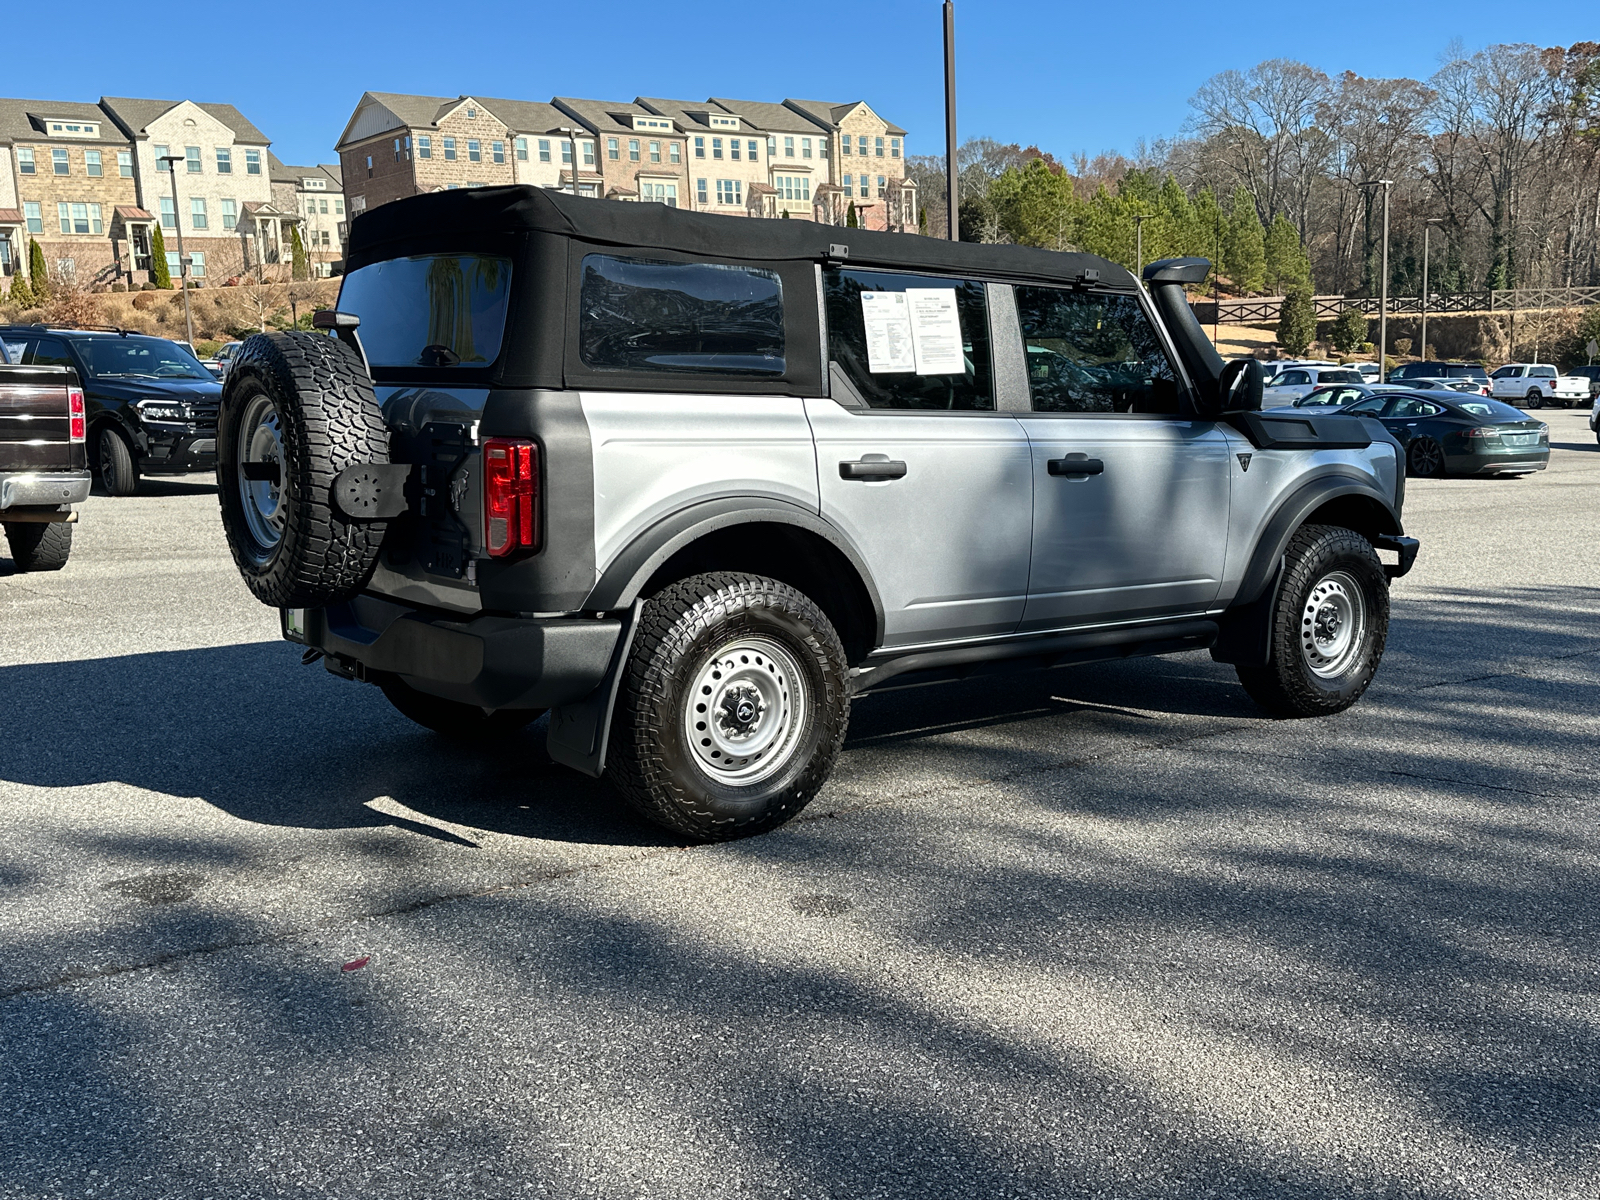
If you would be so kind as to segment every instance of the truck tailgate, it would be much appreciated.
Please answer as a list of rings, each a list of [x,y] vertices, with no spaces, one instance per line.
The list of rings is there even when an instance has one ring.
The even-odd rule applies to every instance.
[[[77,386],[76,374],[67,368],[0,365],[0,473],[27,473],[86,469],[87,461],[84,441],[71,439],[70,391]]]

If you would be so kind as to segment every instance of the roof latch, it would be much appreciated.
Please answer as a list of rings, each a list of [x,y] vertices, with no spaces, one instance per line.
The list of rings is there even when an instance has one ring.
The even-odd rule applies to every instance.
[[[848,259],[850,251],[848,245],[836,244],[830,244],[828,250],[828,257],[832,260],[843,260]]]

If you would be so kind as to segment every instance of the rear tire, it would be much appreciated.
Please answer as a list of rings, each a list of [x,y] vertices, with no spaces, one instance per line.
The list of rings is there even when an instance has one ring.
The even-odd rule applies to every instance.
[[[1538,410],[1543,407],[1544,399],[1542,392],[1535,390],[1530,390],[1525,398],[1526,402],[1526,407],[1531,410]]]
[[[1433,478],[1442,477],[1445,473],[1445,459],[1442,446],[1434,439],[1427,436],[1413,440],[1407,450],[1407,465],[1409,475],[1421,478]]]
[[[1343,527],[1306,525],[1294,534],[1285,556],[1285,566],[1272,616],[1269,662],[1264,666],[1237,666],[1240,683],[1255,701],[1274,715],[1289,717],[1324,716],[1342,711],[1357,701],[1374,678],[1385,646],[1389,616],[1389,585],[1372,544],[1359,534]]]
[[[767,831],[796,815],[827,781],[845,735],[849,714],[848,661],[832,623],[810,599],[788,585],[760,576],[723,572],[698,575],[666,587],[644,605],[614,714],[606,776],[645,818],[695,840],[724,840]]]
[[[517,733],[544,713],[544,709],[502,709],[487,713],[480,707],[438,697],[415,689],[396,676],[386,676],[379,681],[380,689],[397,711],[416,723],[444,736],[461,740],[480,741]]]
[[[52,523],[32,523],[5,523],[3,528],[17,572],[38,572],[59,570],[66,565],[70,554],[72,535],[72,525],[66,522]]]
[[[119,497],[131,496],[137,493],[139,482],[139,472],[134,462],[131,449],[124,437],[114,428],[108,425],[100,431],[98,457],[102,484],[109,495]]]

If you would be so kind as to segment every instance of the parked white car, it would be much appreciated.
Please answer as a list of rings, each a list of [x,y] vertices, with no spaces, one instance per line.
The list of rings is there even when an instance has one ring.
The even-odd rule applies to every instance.
[[[1547,404],[1559,405],[1565,408],[1589,400],[1589,380],[1579,376],[1562,376],[1552,364],[1507,364],[1491,374],[1492,397],[1535,411]]]
[[[1361,384],[1365,382],[1360,372],[1351,367],[1328,366],[1295,366],[1280,372],[1264,383],[1263,402],[1267,407],[1292,404],[1318,387],[1334,384]]]

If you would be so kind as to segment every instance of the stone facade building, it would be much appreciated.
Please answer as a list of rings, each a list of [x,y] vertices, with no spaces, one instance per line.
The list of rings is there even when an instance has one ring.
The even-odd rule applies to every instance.
[[[339,165],[333,164],[306,166],[287,166],[269,153],[269,165],[274,207],[280,211],[295,213],[310,271],[314,277],[327,278],[342,268],[348,229],[348,218]]]

